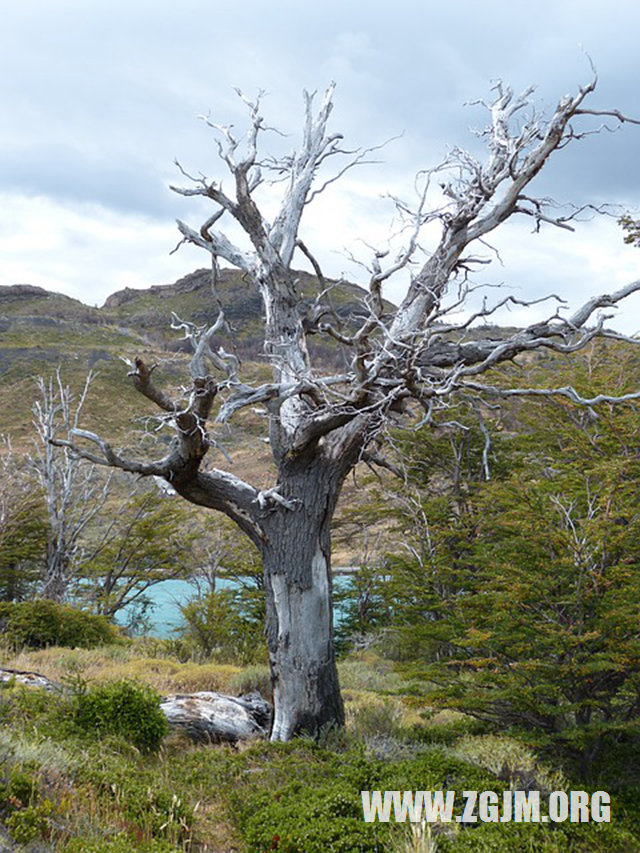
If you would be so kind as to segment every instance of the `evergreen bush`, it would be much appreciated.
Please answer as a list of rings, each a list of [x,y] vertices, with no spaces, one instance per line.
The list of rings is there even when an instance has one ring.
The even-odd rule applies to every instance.
[[[156,751],[169,730],[167,720],[159,707],[160,695],[149,686],[125,680],[120,680],[97,686],[85,693],[77,693],[74,700],[73,718],[76,727],[85,733],[96,733],[100,736],[113,735],[122,737],[143,752]]]
[[[13,649],[28,648],[38,649],[55,646],[91,648],[97,646],[120,642],[123,638],[118,629],[103,616],[95,615],[66,604],[61,604],[45,599],[11,603],[7,602],[0,602],[0,631],[6,644]]]

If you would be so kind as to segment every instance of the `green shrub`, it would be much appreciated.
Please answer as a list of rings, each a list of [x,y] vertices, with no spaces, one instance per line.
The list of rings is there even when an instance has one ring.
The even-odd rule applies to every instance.
[[[276,796],[266,793],[252,802],[256,812],[247,815],[243,833],[250,850],[276,850],[280,853],[356,853],[377,853],[381,850],[380,837],[388,834],[388,828],[381,824],[364,824],[363,819],[360,792],[351,790],[339,783],[319,790],[303,790],[294,785],[278,792]]]
[[[8,776],[3,779],[0,783],[0,816],[5,816],[18,809],[29,805],[34,797],[37,786],[35,779],[29,774],[18,769],[12,769]]]
[[[88,840],[84,838],[75,838],[66,843],[60,853],[175,853],[176,847],[169,842],[155,840],[148,842],[133,841],[120,832],[118,835],[107,838]]]
[[[4,821],[13,839],[20,844],[27,844],[35,839],[48,836],[51,826],[51,818],[53,810],[51,802],[47,800],[40,804],[32,804],[20,810],[14,812]]]
[[[264,597],[260,588],[242,585],[236,589],[223,589],[212,592],[202,597],[196,597],[180,608],[184,623],[177,630],[180,641],[178,654],[181,659],[185,659],[185,653],[195,660],[202,661],[216,660],[221,663],[231,663],[243,665],[263,663],[267,657],[264,635]]]
[[[80,647],[89,648],[121,641],[122,637],[118,629],[103,616],[95,615],[78,609],[66,604],[60,604],[45,599],[15,603],[0,602],[0,630],[7,645],[15,649],[26,647],[37,649],[52,646]]]
[[[74,707],[73,716],[76,727],[84,732],[120,736],[142,751],[154,751],[158,749],[163,738],[169,731],[167,720],[159,707],[160,698],[158,693],[149,686],[125,680],[121,680],[97,686],[85,693],[78,693],[74,698]]]
[[[357,736],[365,740],[370,737],[381,736],[393,736],[398,733],[402,717],[402,707],[400,703],[386,698],[375,697],[356,707],[349,714],[352,732]]]
[[[481,734],[485,728],[484,724],[468,716],[452,714],[450,718],[441,719],[437,717],[433,719],[427,719],[426,723],[410,727],[403,732],[410,741],[423,744],[446,745],[454,746],[463,736]]]
[[[64,721],[68,714],[68,707],[65,697],[36,688],[9,682],[0,689],[0,723],[5,726],[24,731],[32,729],[37,726],[38,731],[45,736],[52,736],[56,739],[64,733]]]

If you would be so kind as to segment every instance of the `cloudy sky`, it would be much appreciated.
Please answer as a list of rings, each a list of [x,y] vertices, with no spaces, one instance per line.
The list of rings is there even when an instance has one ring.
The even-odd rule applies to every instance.
[[[629,0],[541,0],[536,5],[519,0],[448,3],[412,0],[307,3],[302,0],[153,0],[4,0],[0,36],[0,85],[3,120],[0,126],[0,284],[32,283],[100,305],[115,290],[170,282],[208,262],[195,248],[169,254],[178,241],[174,220],[178,217],[199,225],[206,213],[202,207],[169,191],[169,183],[181,183],[173,159],[192,172],[222,177],[210,129],[196,117],[204,113],[221,123],[241,127],[245,112],[232,87],[250,93],[265,89],[264,110],[269,122],[291,135],[264,140],[293,148],[302,116],[301,88],[322,89],[333,79],[337,84],[332,124],[353,147],[372,145],[402,134],[378,155],[381,162],[353,171],[319,198],[303,223],[301,236],[321,259],[327,274],[358,279],[361,271],[348,260],[349,253],[367,260],[365,244],[382,245],[393,213],[384,193],[408,194],[414,173],[441,160],[450,146],[475,147],[470,129],[485,124],[482,110],[464,103],[487,96],[496,77],[519,89],[536,83],[536,106],[552,111],[555,101],[591,78],[587,52],[597,67],[600,82],[591,103],[594,108],[613,108],[640,118],[639,6]],[[595,292],[606,292],[640,276],[640,250],[624,246],[616,220],[597,219],[571,233],[551,228],[532,235],[530,221],[512,223],[492,240],[502,259],[483,271],[484,280],[509,285],[514,295],[532,297],[555,291],[575,304]],[[559,153],[535,188],[562,201],[620,204],[622,209],[640,210],[640,127],[627,125],[619,132],[593,136]],[[628,332],[640,331],[640,296],[622,308],[614,325]],[[386,295],[399,298],[399,285]]]

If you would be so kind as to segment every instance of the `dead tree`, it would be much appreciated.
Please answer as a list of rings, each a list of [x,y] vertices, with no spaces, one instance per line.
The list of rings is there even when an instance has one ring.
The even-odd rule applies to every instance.
[[[380,445],[381,431],[389,419],[415,401],[428,419],[459,396],[499,395],[504,391],[488,378],[493,368],[523,352],[545,348],[566,353],[578,350],[597,335],[608,335],[603,314],[589,325],[598,309],[615,306],[627,295],[640,289],[640,281],[591,299],[569,317],[554,309],[548,319],[511,334],[472,339],[467,334],[474,321],[484,322],[501,306],[519,302],[510,295],[459,317],[475,289],[469,277],[484,238],[515,214],[529,217],[535,226],[549,224],[571,229],[577,210],[563,214],[531,193],[530,185],[554,152],[590,134],[589,117],[604,116],[618,123],[626,120],[618,111],[592,110],[584,105],[595,88],[595,79],[572,96],[562,97],[550,119],[533,111],[530,89],[519,97],[498,83],[487,109],[491,120],[484,134],[488,153],[483,161],[456,147],[438,167],[418,174],[415,202],[393,199],[405,243],[393,258],[380,249],[370,262],[363,316],[355,328],[343,329],[332,320],[320,267],[300,238],[300,222],[306,206],[351,167],[367,160],[369,151],[346,149],[340,134],[328,132],[334,86],[328,87],[316,112],[314,95],[306,93],[303,135],[298,151],[276,159],[263,156],[259,147],[267,128],[259,102],[246,101],[250,119],[242,140],[229,128],[207,122],[217,135],[220,158],[230,177],[226,185],[200,175],[178,193],[209,200],[213,213],[198,229],[178,222],[182,238],[210,253],[215,277],[219,260],[239,269],[260,291],[264,309],[264,349],[273,369],[273,381],[253,386],[240,379],[238,360],[213,345],[226,320],[222,311],[213,327],[201,330],[183,323],[194,344],[190,391],[184,400],[174,400],[155,383],[151,367],[138,358],[129,373],[136,388],[175,424],[175,439],[169,454],[154,461],[126,458],[96,433],[72,429],[67,445],[86,459],[141,475],[164,478],[184,499],[228,515],[255,544],[263,560],[266,601],[266,634],[270,657],[275,708],[271,738],[285,741],[297,733],[344,723],[332,642],[331,522],[344,479],[359,461],[385,465]],[[262,491],[228,472],[203,464],[215,443],[207,427],[215,400],[218,422],[226,422],[245,407],[262,405],[268,408],[270,446],[278,475],[273,487]],[[350,354],[350,367],[331,376],[311,360],[306,342],[313,333],[335,341]],[[318,273],[323,291],[312,307],[304,310],[293,265],[296,252],[307,257]],[[387,312],[382,296],[383,284],[404,271],[410,275],[408,291],[396,311]],[[260,192],[267,183],[271,196],[280,188],[279,206],[274,218],[266,218]],[[247,239],[243,248],[217,227],[221,219],[234,220]],[[574,389],[513,389],[508,393],[563,394],[581,403]],[[430,247],[421,243],[437,228],[438,235]]]
[[[33,425],[38,438],[33,455],[29,457],[29,464],[41,486],[45,503],[47,527],[47,544],[46,565],[41,591],[43,597],[62,602],[66,597],[69,585],[82,559],[80,541],[83,531],[103,506],[107,497],[110,479],[98,478],[94,464],[88,464],[67,447],[55,447],[55,441],[59,436],[77,428],[92,378],[90,373],[80,396],[76,402],[68,385],[64,385],[59,369],[54,377],[46,381],[42,376],[37,379],[40,397],[33,405]]]

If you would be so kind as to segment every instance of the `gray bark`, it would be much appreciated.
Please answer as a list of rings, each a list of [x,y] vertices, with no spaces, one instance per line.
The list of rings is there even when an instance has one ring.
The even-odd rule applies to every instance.
[[[276,511],[265,521],[266,541],[262,549],[266,600],[266,636],[271,668],[275,711],[271,737],[275,740],[288,740],[297,732],[317,733],[320,729],[344,725],[344,711],[338,681],[333,644],[331,555],[330,526],[341,484],[337,462],[317,454],[281,465],[279,487],[280,495],[293,503],[293,509]]]
[[[66,598],[69,585],[83,558],[80,543],[81,534],[106,502],[110,479],[100,482],[95,465],[87,465],[66,447],[55,447],[55,439],[57,435],[72,428],[77,428],[92,377],[88,376],[79,399],[75,404],[69,387],[64,385],[59,369],[54,377],[47,382],[41,377],[37,380],[41,398],[33,405],[33,424],[38,437],[35,453],[28,459],[43,491],[48,525],[45,575],[40,593],[43,597],[60,602]]]
[[[234,744],[238,741],[253,738],[264,738],[268,733],[272,707],[258,693],[240,697],[234,697],[210,691],[203,691],[192,694],[177,694],[163,698],[160,707],[170,725],[174,730],[183,731],[193,740],[206,743],[218,743],[225,742]]]

